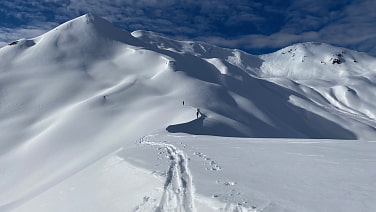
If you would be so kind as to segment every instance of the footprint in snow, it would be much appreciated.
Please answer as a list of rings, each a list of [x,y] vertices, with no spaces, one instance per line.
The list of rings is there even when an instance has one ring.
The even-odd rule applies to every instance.
[[[193,155],[195,155],[200,158],[204,161],[203,164],[209,167],[206,167],[206,170],[217,171],[223,170],[222,169],[222,168],[217,162],[213,160],[208,156],[200,152],[194,152]]]

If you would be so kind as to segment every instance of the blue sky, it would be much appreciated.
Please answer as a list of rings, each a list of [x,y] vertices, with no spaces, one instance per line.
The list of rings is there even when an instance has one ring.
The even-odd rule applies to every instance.
[[[311,41],[328,43],[366,52],[376,57],[376,0],[370,0],[264,0],[115,0],[37,0],[1,0],[0,5],[0,45],[4,45],[9,42],[21,38],[31,38],[39,35],[66,21],[87,13],[92,13],[108,20],[118,27],[130,31],[141,29],[157,32],[176,39],[193,40],[199,40],[225,47],[241,49],[254,54],[267,53],[294,43]]]

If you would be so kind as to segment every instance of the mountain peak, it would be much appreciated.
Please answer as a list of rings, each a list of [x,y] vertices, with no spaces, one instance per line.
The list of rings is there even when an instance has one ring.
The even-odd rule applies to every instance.
[[[120,42],[129,45],[133,45],[135,46],[140,45],[141,42],[136,38],[135,38],[127,31],[116,28],[113,24],[105,19],[90,13],[88,13],[64,23],[40,37],[49,38],[44,40],[50,40],[50,42],[59,44],[64,42],[64,45],[58,45],[58,47],[64,48],[65,45],[84,46],[82,45],[89,46],[107,45],[106,42]]]
[[[94,23],[95,20],[104,20],[104,19],[91,13],[88,13],[82,16],[81,17],[85,19],[87,19],[85,20],[89,23]]]
[[[81,16],[75,19],[72,20],[75,21],[81,21],[87,24],[90,24],[98,26],[105,26],[109,27],[114,28],[113,24],[105,19],[101,17],[95,15],[91,13],[87,13],[87,14]]]
[[[122,46],[121,44],[132,46],[139,46],[143,45],[143,42],[132,36],[129,32],[118,29],[105,19],[89,13],[66,22],[36,38],[25,40],[19,40],[14,42],[0,54],[6,54],[8,61],[12,61],[15,59],[22,58],[25,63],[33,63],[33,61],[38,61],[41,63],[47,64],[51,61],[56,61],[60,64],[78,58],[88,61],[96,61],[97,58],[104,58],[108,57],[116,52],[118,48]],[[32,51],[25,51],[31,48],[35,49]],[[42,54],[30,53],[32,52],[38,52]]]
[[[116,29],[113,25],[113,24],[106,20],[98,16],[97,16],[90,13],[83,15],[71,20],[64,23],[57,27],[57,29],[64,28],[64,27],[69,28],[73,28],[71,27],[77,26],[81,28],[84,28],[88,26],[91,27],[93,27],[99,32],[103,31],[104,32],[107,30],[114,31],[112,30]]]

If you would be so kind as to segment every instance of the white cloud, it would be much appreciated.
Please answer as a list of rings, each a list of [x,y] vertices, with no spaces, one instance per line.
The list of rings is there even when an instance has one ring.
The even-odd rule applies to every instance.
[[[26,38],[27,39],[36,37],[46,32],[51,29],[48,24],[47,24],[45,28],[28,26],[17,28],[0,28],[0,40],[1,44],[6,44],[15,40],[20,40],[18,39]]]

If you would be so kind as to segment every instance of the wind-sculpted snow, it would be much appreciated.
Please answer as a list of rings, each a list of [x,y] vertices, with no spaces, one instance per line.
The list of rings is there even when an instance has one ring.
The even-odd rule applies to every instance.
[[[151,32],[138,31],[131,33],[117,29],[104,19],[88,14],[67,22],[36,38],[18,40],[0,50],[0,211],[21,210],[29,203],[36,204],[44,193],[71,178],[75,181],[81,170],[90,170],[91,174],[109,158],[111,162],[119,160],[109,155],[120,148],[130,150],[138,138],[157,132],[165,132],[174,135],[185,133],[192,135],[252,138],[336,139],[373,140],[376,136],[375,69],[376,59],[365,54],[325,44],[308,43],[295,45],[267,55],[255,56],[239,50],[225,49],[201,42],[173,40]],[[137,195],[137,204],[120,205],[135,210],[139,208],[154,211],[161,204],[160,210],[182,205],[181,211],[212,211],[211,206],[216,205],[220,208],[235,211],[244,207],[252,211],[253,205],[245,200],[227,201],[232,196],[243,196],[230,190],[219,202],[194,194],[189,158],[179,146],[162,146],[171,157],[168,166],[171,174],[156,177],[166,183],[162,189],[154,180],[152,187],[156,189],[149,195]],[[205,169],[220,172],[224,168],[222,164],[200,151],[192,151],[193,156],[205,162]],[[124,161],[112,172],[118,174],[132,166]],[[235,187],[238,181],[222,179],[218,184]],[[70,206],[65,211],[81,206],[64,202]],[[142,174],[146,181],[151,176]],[[266,207],[267,203],[263,202],[259,208]],[[132,187],[125,183],[119,187]],[[102,179],[96,178],[88,184]],[[195,116],[199,109],[200,117]],[[96,211],[89,207],[87,211]],[[56,203],[54,198],[48,200]],[[145,172],[137,169],[137,173]],[[43,211],[56,210],[50,208]]]

